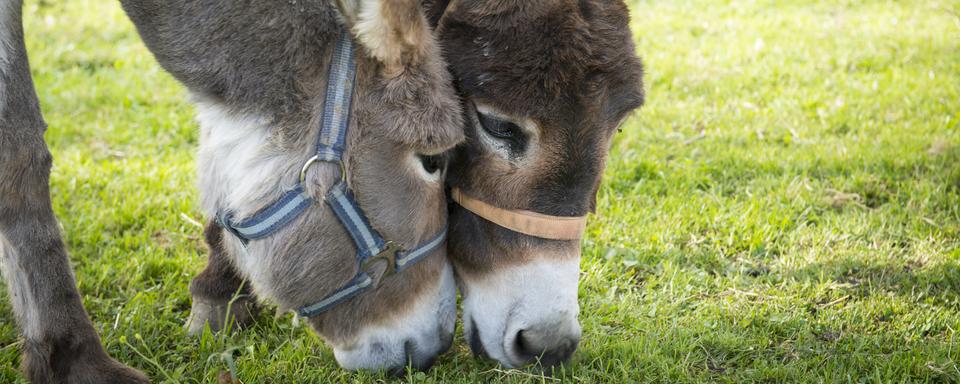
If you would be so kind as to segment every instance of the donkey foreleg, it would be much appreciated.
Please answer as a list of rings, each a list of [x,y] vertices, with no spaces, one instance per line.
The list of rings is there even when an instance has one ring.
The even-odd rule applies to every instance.
[[[187,323],[188,332],[192,334],[198,334],[203,331],[205,324],[209,324],[212,331],[219,331],[223,329],[231,322],[237,326],[242,328],[252,323],[257,312],[256,301],[249,287],[239,275],[234,267],[222,245],[223,229],[217,225],[211,220],[206,226],[204,232],[205,241],[209,249],[208,263],[204,270],[191,281],[190,288],[193,302],[190,317]]]
[[[28,379],[36,383],[143,383],[148,381],[144,375],[117,362],[107,355],[93,326],[83,308],[50,200],[48,184],[51,156],[43,139],[45,128],[29,70],[29,66],[23,41],[20,0],[0,0],[0,268],[9,290],[15,316],[24,338],[22,367]]]

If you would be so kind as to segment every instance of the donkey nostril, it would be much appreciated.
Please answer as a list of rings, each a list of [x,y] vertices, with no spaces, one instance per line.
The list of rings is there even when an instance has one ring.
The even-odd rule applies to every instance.
[[[529,360],[539,355],[539,351],[537,351],[535,347],[532,347],[530,341],[526,340],[524,336],[524,331],[520,330],[517,334],[515,341],[515,348],[519,355],[524,359]]]
[[[514,343],[516,353],[523,359],[527,361],[539,362],[542,367],[547,368],[551,367],[569,360],[577,348],[579,341],[579,335],[560,336],[553,340],[538,336],[536,332],[522,330],[517,333]]]

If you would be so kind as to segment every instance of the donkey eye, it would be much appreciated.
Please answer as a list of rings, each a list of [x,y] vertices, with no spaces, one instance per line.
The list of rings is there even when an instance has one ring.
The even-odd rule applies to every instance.
[[[494,139],[489,144],[502,151],[503,154],[514,160],[521,158],[527,149],[528,143],[528,138],[526,132],[517,124],[494,115],[486,114],[479,111],[476,111],[477,121],[487,135]]]
[[[483,114],[479,112],[477,114],[480,124],[486,132],[497,138],[504,139],[513,139],[519,137],[521,133],[520,127],[514,123]]]
[[[422,155],[417,155],[423,169],[429,174],[434,174],[438,172],[443,168],[444,164],[444,158],[439,155],[424,155],[420,154]]]

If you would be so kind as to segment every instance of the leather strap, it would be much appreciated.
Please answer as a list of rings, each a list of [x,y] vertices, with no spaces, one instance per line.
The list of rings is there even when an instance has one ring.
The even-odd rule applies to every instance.
[[[579,240],[582,236],[586,226],[586,216],[571,217],[553,216],[522,210],[509,210],[497,207],[466,195],[458,188],[453,188],[451,192],[452,199],[464,208],[481,217],[502,227],[524,234],[544,239],[559,240]]]

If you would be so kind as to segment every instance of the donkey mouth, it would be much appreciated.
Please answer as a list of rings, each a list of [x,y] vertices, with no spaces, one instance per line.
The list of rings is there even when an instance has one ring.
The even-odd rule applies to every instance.
[[[421,371],[420,372],[429,370],[435,363],[437,359],[438,355],[431,355],[425,359],[421,356],[418,356],[417,345],[415,341],[411,340],[406,340],[403,345],[404,353],[406,357],[406,362],[402,365],[392,367],[387,370],[388,375],[396,378],[403,377],[406,373],[408,367],[415,372]]]
[[[478,328],[475,321],[471,317],[470,321],[470,325],[471,331],[468,339],[468,343],[471,350],[474,356],[486,359],[490,358],[483,345]]]

